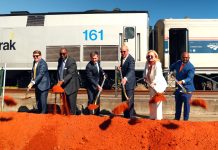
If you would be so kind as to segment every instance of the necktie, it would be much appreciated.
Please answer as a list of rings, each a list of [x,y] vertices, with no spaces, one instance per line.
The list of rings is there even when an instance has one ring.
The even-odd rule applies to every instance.
[[[36,77],[36,72],[37,64],[39,63],[35,63],[34,67],[33,78],[34,80]]]
[[[63,60],[60,68],[60,74],[59,72],[60,76],[60,80],[63,80],[64,69],[65,65]]]
[[[182,69],[183,69],[185,65],[183,62],[182,65],[180,67],[179,71],[180,73]]]
[[[99,73],[99,70],[98,63],[95,63],[95,65]]]

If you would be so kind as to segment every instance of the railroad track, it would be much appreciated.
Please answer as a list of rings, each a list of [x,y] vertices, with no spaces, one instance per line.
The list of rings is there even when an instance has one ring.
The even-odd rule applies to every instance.
[[[193,92],[193,95],[218,95],[218,91],[202,90],[197,90]],[[26,91],[26,89],[24,88],[6,88],[5,91],[5,93],[25,93]],[[102,95],[108,95],[115,94],[117,91],[117,94],[120,94],[120,89],[116,91],[114,90],[104,90],[102,91]],[[139,89],[135,90],[135,95],[142,95],[146,94],[146,95],[148,94],[148,90],[147,89],[143,90],[137,90]],[[85,94],[87,93],[86,89],[82,88],[80,88],[78,93],[81,94]],[[174,90],[172,89],[168,89],[165,93],[168,95],[172,95],[174,92]],[[33,93],[34,91],[34,89],[32,89],[28,92]],[[50,92],[52,92],[51,89]]]

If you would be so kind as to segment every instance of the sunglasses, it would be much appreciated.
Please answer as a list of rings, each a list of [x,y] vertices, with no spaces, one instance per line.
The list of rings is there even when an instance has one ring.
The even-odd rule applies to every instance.
[[[60,53],[60,55],[66,55],[66,53]]]
[[[41,55],[33,55],[33,58],[37,58]]]
[[[126,51],[119,51],[122,53],[126,53]]]
[[[153,59],[155,57],[152,55],[147,55],[146,58],[149,59]]]

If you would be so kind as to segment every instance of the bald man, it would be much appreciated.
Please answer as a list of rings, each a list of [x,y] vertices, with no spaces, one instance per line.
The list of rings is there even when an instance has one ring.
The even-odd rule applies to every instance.
[[[190,57],[188,52],[183,52],[180,60],[174,63],[170,66],[170,71],[174,71],[176,73],[175,76],[178,82],[177,83],[177,88],[175,92],[175,109],[176,111],[175,116],[175,120],[180,120],[182,108],[183,102],[184,104],[184,114],[183,118],[186,122],[189,118],[190,108],[190,103],[189,103],[192,96],[192,93],[195,89],[193,80],[194,78],[195,73],[195,69],[192,63],[189,61]],[[182,89],[181,86],[185,88],[186,89]]]
[[[60,57],[58,61],[57,73],[58,79],[58,84],[62,86],[64,88],[66,95],[67,101],[69,105],[70,114],[75,115],[76,113],[77,105],[76,107],[77,95],[78,91],[80,87],[79,81],[79,77],[77,67],[76,62],[73,58],[69,56],[68,51],[66,48],[61,48],[60,51]]]

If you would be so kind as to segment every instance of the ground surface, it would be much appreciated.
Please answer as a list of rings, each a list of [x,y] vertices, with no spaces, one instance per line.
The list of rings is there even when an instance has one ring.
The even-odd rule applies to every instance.
[[[107,116],[101,117],[89,115],[69,116],[55,114],[57,115],[49,114],[45,115],[29,113],[13,112],[2,112],[0,115],[0,150],[36,150],[61,150],[87,149],[91,150],[98,149],[118,150],[131,149],[137,150],[144,149],[148,150],[149,149],[155,150],[159,149],[164,150],[164,149],[171,150],[179,149],[203,150],[205,149],[214,150],[218,149],[218,121],[199,122],[167,120],[158,121],[146,119],[129,120],[121,117],[111,117]]]

